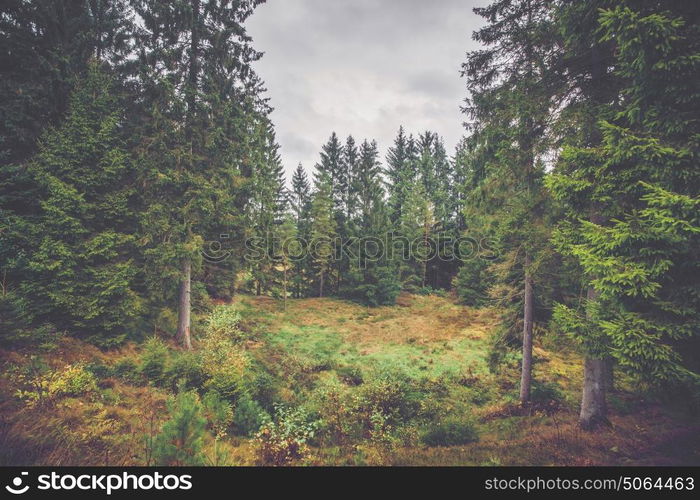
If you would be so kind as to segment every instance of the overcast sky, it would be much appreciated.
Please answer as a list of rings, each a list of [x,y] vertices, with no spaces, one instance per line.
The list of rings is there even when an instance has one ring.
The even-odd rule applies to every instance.
[[[255,48],[265,53],[255,69],[265,82],[274,111],[272,115],[288,179],[299,161],[310,172],[319,158],[320,149],[334,130],[343,139],[351,133],[359,143],[363,138],[377,139],[383,160],[400,124],[415,134],[430,129],[442,135],[450,155],[463,132],[460,106],[465,95],[464,81],[458,75],[466,52],[477,46],[471,39],[471,32],[480,25],[481,18],[472,13],[472,6],[486,3],[466,0],[269,0],[260,6],[246,24]]]

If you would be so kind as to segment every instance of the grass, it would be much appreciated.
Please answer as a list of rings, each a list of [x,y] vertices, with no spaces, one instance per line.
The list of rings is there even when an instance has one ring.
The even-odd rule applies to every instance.
[[[232,304],[242,315],[241,328],[247,333],[244,347],[251,359],[273,380],[275,401],[305,408],[313,415],[323,415],[336,438],[316,440],[301,464],[330,465],[661,465],[700,463],[700,426],[690,418],[667,410],[663,405],[638,394],[630,381],[619,378],[620,389],[610,397],[612,426],[593,433],[582,432],[577,425],[577,408],[581,390],[582,364],[579,355],[564,343],[539,338],[535,347],[534,375],[542,394],[555,399],[539,402],[526,412],[517,405],[517,362],[495,375],[488,371],[486,362],[488,333],[497,325],[497,311],[459,306],[446,297],[403,295],[395,306],[370,309],[352,302],[330,298],[290,300],[286,311],[280,302],[267,297],[240,296]],[[50,409],[25,407],[14,396],[11,378],[0,378],[0,464],[103,465],[142,465],[149,462],[142,440],[162,425],[168,390],[111,377],[100,381],[100,392],[89,397],[60,399]],[[356,429],[346,406],[359,398],[382,399],[385,374],[404,381],[404,400],[406,416],[389,421],[389,428],[371,424],[369,433]],[[45,358],[54,369],[76,362],[116,365],[140,362],[141,347],[132,344],[105,352],[66,336]],[[251,465],[257,463],[254,439],[230,436],[218,445],[226,451],[228,464]],[[0,351],[3,372],[11,365],[22,365],[29,351]]]

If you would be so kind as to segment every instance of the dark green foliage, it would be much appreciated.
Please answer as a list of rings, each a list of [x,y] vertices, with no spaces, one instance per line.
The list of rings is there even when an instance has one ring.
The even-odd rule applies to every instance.
[[[203,368],[201,360],[197,353],[187,352],[172,352],[163,376],[164,382],[170,390],[174,391],[179,387],[188,390],[198,390],[202,388],[208,377]]]
[[[167,466],[203,465],[204,458],[202,453],[203,441],[206,425],[206,420],[202,413],[202,407],[198,397],[195,392],[182,392],[168,403],[168,413],[170,418],[163,426],[159,434],[155,437],[153,449],[153,459],[156,465]]]
[[[125,381],[126,383],[136,384],[140,383],[142,379],[139,372],[137,364],[132,359],[124,358],[113,365],[113,372],[114,376]]]
[[[233,425],[234,431],[237,435],[248,436],[253,436],[260,428],[264,423],[270,420],[270,416],[262,407],[259,403],[246,394],[240,397],[236,403],[233,414]]]
[[[123,113],[115,96],[111,79],[96,64],[92,64],[86,77],[72,95],[67,119],[60,127],[48,131],[41,140],[39,151],[28,167],[42,193],[41,210],[32,223],[26,236],[36,246],[25,262],[25,271],[30,280],[21,283],[18,290],[26,297],[32,297],[36,314],[72,332],[113,338],[131,333],[140,319],[144,309],[135,288],[139,270],[135,252],[135,236],[136,221],[132,208],[134,198],[133,169],[119,131]]]
[[[142,344],[142,351],[140,356],[139,371],[146,380],[156,385],[160,385],[164,380],[165,370],[168,354],[168,348],[159,338],[152,337]]]

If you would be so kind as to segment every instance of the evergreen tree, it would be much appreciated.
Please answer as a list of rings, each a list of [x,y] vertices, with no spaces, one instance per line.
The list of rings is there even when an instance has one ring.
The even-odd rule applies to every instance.
[[[234,204],[237,193],[232,189],[238,176],[251,177],[250,156],[237,149],[239,144],[248,145],[251,141],[233,140],[232,131],[248,134],[258,130],[258,114],[268,111],[257,96],[262,89],[249,64],[261,56],[251,48],[243,23],[260,1],[254,0],[232,3],[201,0],[171,3],[133,2],[141,21],[137,39],[140,45],[139,72],[144,83],[144,94],[150,108],[142,136],[143,163],[149,166],[144,174],[156,191],[148,193],[146,219],[151,230],[148,240],[152,246],[169,248],[150,249],[168,278],[173,276],[172,266],[179,267],[178,337],[185,346],[190,347],[192,274],[199,266],[203,242],[207,240],[206,228],[215,225],[211,216],[216,207]],[[217,139],[227,146],[212,158],[206,146]],[[159,237],[165,227],[171,228],[166,239]]]
[[[573,66],[571,73],[581,81],[590,73],[589,83],[582,87],[599,128],[563,150],[557,171],[549,181],[554,194],[566,201],[572,220],[560,228],[556,240],[561,250],[577,259],[589,288],[583,313],[563,305],[557,307],[557,318],[566,330],[580,337],[587,355],[581,413],[581,426],[591,429],[607,421],[605,398],[607,358],[613,356],[622,366],[654,383],[669,386],[680,381],[690,387],[697,383],[697,373],[687,368],[695,363],[687,346],[697,344],[697,244],[693,243],[697,219],[691,214],[697,201],[698,175],[693,163],[698,153],[693,137],[697,134],[698,93],[690,75],[698,70],[690,55],[697,52],[697,10],[666,1],[660,14],[658,6],[617,6],[586,14],[600,27],[596,31],[601,38],[590,41],[579,26],[569,26],[569,49],[580,56],[592,53],[598,63],[590,69]],[[610,83],[611,79],[619,79],[620,107],[611,114]],[[581,14],[574,9],[569,15]]]
[[[204,437],[206,433],[206,420],[202,413],[202,407],[196,392],[181,392],[175,399],[168,402],[168,411],[170,418],[163,426],[161,432],[155,437],[153,455],[156,465],[164,466],[203,465],[204,457],[202,450]]]
[[[465,109],[473,121],[474,133],[484,141],[497,134],[505,139],[496,144],[489,177],[500,196],[506,195],[506,205],[491,204],[491,209],[498,212],[500,240],[508,255],[504,262],[510,263],[515,274],[509,272],[510,277],[520,280],[515,297],[522,297],[522,340],[523,348],[520,399],[524,406],[530,399],[536,274],[546,255],[546,227],[542,221],[544,193],[541,187],[544,170],[542,162],[538,160],[546,149],[546,126],[551,104],[551,97],[555,90],[546,74],[556,39],[549,2],[535,0],[497,0],[487,7],[473,10],[488,21],[487,25],[474,33],[475,40],[483,43],[486,47],[469,53],[463,71],[471,95]]]
[[[299,250],[300,256],[293,261],[294,273],[293,279],[294,285],[294,295],[298,298],[302,297],[309,280],[308,277],[311,273],[311,260],[307,250],[310,239],[311,231],[310,222],[311,200],[310,186],[308,180],[307,174],[300,163],[292,176],[292,191],[290,195],[290,202],[295,219],[296,227],[296,235],[299,240],[300,246]]]
[[[114,94],[112,80],[94,62],[72,96],[66,121],[59,128],[47,130],[41,141],[39,151],[27,167],[41,193],[40,212],[27,227],[30,232],[24,236],[32,241],[34,250],[26,256],[27,279],[20,286],[22,295],[32,298],[34,310],[42,317],[72,332],[97,335],[102,341],[126,336],[136,326],[142,313],[142,304],[136,290],[136,279],[139,273],[139,258],[135,251],[136,222],[134,200],[133,168],[120,133],[120,124],[125,117]]]
[[[388,203],[391,220],[395,223],[401,218],[402,212],[402,208],[406,199],[409,195],[410,188],[415,178],[415,163],[416,159],[413,141],[411,137],[407,137],[402,126],[400,127],[394,142],[393,146],[389,148],[386,159],[387,163],[386,171],[388,194]]]
[[[337,234],[337,229],[333,211],[332,183],[329,175],[322,170],[316,177],[316,189],[312,201],[310,215],[311,224],[310,233],[309,249],[315,274],[318,278],[318,296],[323,298],[324,287],[327,283],[328,276],[333,267],[335,251],[335,241]]]

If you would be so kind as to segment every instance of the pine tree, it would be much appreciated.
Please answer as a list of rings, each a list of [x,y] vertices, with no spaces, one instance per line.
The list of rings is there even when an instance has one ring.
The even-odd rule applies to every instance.
[[[581,340],[587,354],[580,423],[589,430],[607,421],[605,398],[606,358],[613,355],[620,366],[656,384],[670,386],[680,382],[690,387],[697,383],[697,373],[690,371],[689,345],[697,344],[697,290],[696,217],[691,213],[697,201],[698,177],[692,162],[698,155],[692,137],[698,132],[694,115],[700,95],[689,77],[697,68],[690,55],[697,51],[697,7],[689,9],[668,1],[660,14],[658,6],[638,6],[637,10],[617,5],[582,16],[574,9],[564,13],[596,23],[599,39],[589,40],[579,25],[570,26],[569,45],[573,54],[594,55],[593,69],[574,67],[570,70],[583,84],[583,95],[590,104],[591,121],[598,120],[599,126],[563,151],[556,173],[550,179],[551,190],[567,203],[572,220],[560,227],[557,238],[560,249],[578,261],[589,289],[583,312],[561,305],[556,309],[557,320]],[[613,98],[609,97],[611,79],[618,81]]]
[[[352,221],[356,214],[357,206],[356,179],[358,168],[359,156],[359,152],[354,139],[351,135],[347,137],[343,150],[343,159],[344,169],[347,173],[348,181],[345,219],[349,225]],[[353,230],[349,228],[349,233]]]
[[[355,254],[349,263],[348,293],[370,305],[382,305],[393,304],[400,289],[397,272],[392,253],[387,247],[390,243],[388,239],[391,231],[391,224],[384,198],[378,149],[375,141],[369,142],[365,140],[360,147],[356,171],[354,176],[353,191],[356,198],[358,211],[353,221],[353,235],[358,243],[355,249]]]
[[[238,176],[251,177],[248,151],[238,149],[240,144],[247,146],[251,142],[238,137],[235,142],[232,133],[244,135],[259,130],[260,114],[269,111],[259,97],[260,85],[249,64],[261,56],[251,48],[243,23],[260,1],[253,0],[231,4],[202,0],[173,3],[133,2],[141,21],[137,39],[141,48],[139,60],[145,98],[148,102],[150,117],[145,120],[141,151],[145,165],[144,180],[155,190],[146,193],[148,208],[144,217],[150,230],[148,240],[151,246],[169,248],[149,249],[151,256],[156,256],[166,278],[173,278],[172,265],[179,266],[179,296],[177,336],[185,346],[190,347],[192,273],[199,267],[203,242],[210,236],[199,232],[215,224],[211,216],[218,206],[234,205],[238,194],[232,189]],[[212,157],[206,146],[217,140],[226,146]]]
[[[335,241],[337,234],[337,229],[333,212],[332,184],[329,176],[325,171],[320,171],[315,180],[316,190],[313,196],[310,213],[311,225],[309,246],[310,254],[315,272],[318,278],[318,296],[322,298],[329,273],[333,269],[335,250]]]
[[[510,255],[504,262],[512,262],[522,276],[517,295],[522,296],[522,337],[523,348],[520,399],[523,405],[529,404],[532,373],[532,348],[534,320],[536,271],[542,264],[547,235],[542,221],[544,194],[542,189],[543,165],[537,158],[546,150],[546,124],[553,92],[552,83],[545,76],[556,39],[554,32],[549,2],[535,0],[497,0],[487,7],[473,10],[488,21],[487,25],[474,33],[474,38],[484,44],[486,48],[470,52],[462,70],[471,94],[465,110],[474,121],[474,133],[485,141],[491,136],[498,134],[507,139],[497,143],[490,174],[496,190],[503,194],[507,193],[507,205],[499,209],[495,203],[491,207],[499,211],[500,240]]]
[[[402,212],[402,208],[406,199],[409,195],[410,188],[415,178],[415,162],[416,160],[413,141],[411,137],[407,137],[402,126],[400,127],[394,142],[393,146],[389,148],[386,159],[387,165],[385,173],[387,178],[388,198],[388,202],[391,220],[395,223],[401,218]]]
[[[35,249],[27,257],[27,280],[20,285],[21,293],[33,301],[33,308],[45,319],[72,332],[94,335],[103,342],[124,337],[134,329],[142,312],[142,303],[136,291],[136,279],[139,273],[139,259],[135,249],[136,216],[134,210],[135,193],[133,179],[134,170],[120,133],[120,124],[125,116],[114,93],[112,79],[94,63],[71,97],[66,121],[58,128],[48,130],[42,138],[39,151],[27,168],[41,192],[40,211],[29,227]]]
[[[206,433],[206,420],[202,414],[202,407],[196,392],[182,392],[173,400],[168,402],[168,411],[170,418],[163,426],[161,432],[155,437],[153,455],[156,465],[178,466],[189,465],[202,465],[204,457],[202,450],[204,437]]]
[[[308,249],[308,244],[310,240],[311,230],[310,226],[311,196],[310,187],[307,175],[302,165],[300,163],[292,176],[292,190],[290,194],[290,202],[295,219],[296,227],[296,234],[299,240],[300,246],[299,251],[301,256],[293,261],[294,273],[294,293],[295,297],[300,298],[304,294],[310,272],[311,264]]]

